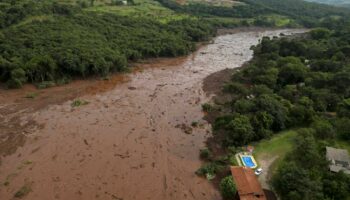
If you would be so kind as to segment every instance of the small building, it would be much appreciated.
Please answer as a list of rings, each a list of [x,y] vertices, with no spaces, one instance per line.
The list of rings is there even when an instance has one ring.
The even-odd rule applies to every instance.
[[[241,167],[233,166],[231,167],[231,171],[237,190],[237,195],[236,199],[241,200],[266,200],[266,197],[264,191],[253,170],[247,167]]]
[[[338,149],[330,147],[326,147],[326,157],[329,162],[330,160],[329,168],[331,172],[335,172],[336,173],[340,171],[342,171],[347,174],[350,174],[350,158],[347,150],[343,149]]]
[[[252,154],[254,150],[254,147],[253,146],[249,146],[249,144],[246,148],[248,152]]]

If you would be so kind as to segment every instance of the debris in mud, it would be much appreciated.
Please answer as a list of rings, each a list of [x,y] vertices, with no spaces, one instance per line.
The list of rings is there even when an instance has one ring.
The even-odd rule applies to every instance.
[[[89,102],[84,100],[77,99],[75,100],[71,103],[71,107],[77,107],[89,104]]]
[[[196,121],[193,121],[191,124],[192,127],[198,127],[199,125],[200,124]]]
[[[32,154],[38,151],[39,149],[40,151],[40,147],[38,147],[34,149],[31,151]]]
[[[115,153],[114,156],[116,157],[117,156],[123,159],[128,158],[131,156],[129,155],[124,155]]]
[[[131,86],[127,88],[130,90],[136,90],[138,88]]]
[[[52,180],[54,182],[60,182],[61,180],[59,176],[55,176],[57,177],[53,177]]]
[[[27,94],[23,97],[29,99],[33,99],[37,97],[39,94],[35,92],[31,92]]]
[[[22,198],[32,191],[31,186],[31,184],[27,184],[29,183],[26,184],[19,189],[14,195],[15,198]]]
[[[193,130],[193,128],[183,123],[184,124],[179,124],[174,127],[179,128],[185,133],[188,134],[192,134]]]
[[[18,146],[22,146],[24,144],[25,140],[25,135],[21,134],[17,132],[8,132],[10,133],[0,134],[1,143],[0,141],[0,154],[1,156],[5,155],[9,155],[15,152],[16,151]]]
[[[111,197],[116,200],[123,200],[123,198],[120,198],[113,194],[112,193]]]

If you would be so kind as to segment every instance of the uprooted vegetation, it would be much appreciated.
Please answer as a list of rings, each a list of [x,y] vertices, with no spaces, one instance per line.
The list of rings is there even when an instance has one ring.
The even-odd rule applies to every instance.
[[[15,198],[22,198],[26,196],[27,195],[32,191],[31,186],[30,184],[26,184],[22,186],[14,195]]]

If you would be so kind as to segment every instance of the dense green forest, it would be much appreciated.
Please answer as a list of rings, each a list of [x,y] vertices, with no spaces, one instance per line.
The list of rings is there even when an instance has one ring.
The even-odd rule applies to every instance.
[[[215,33],[213,27],[207,23],[201,23],[198,19],[192,18],[171,21],[165,24],[150,18],[141,18],[122,16],[106,13],[87,12],[75,5],[43,2],[42,4],[34,1],[12,1],[8,4],[3,3],[1,8],[2,22],[0,23],[3,28],[0,33],[0,79],[10,87],[19,87],[26,82],[65,82],[75,76],[86,76],[96,74],[106,76],[111,72],[120,71],[127,67],[127,60],[134,60],[151,57],[184,55],[194,50],[195,42],[207,40]],[[38,12],[44,16],[32,19],[27,17],[33,15],[38,16]]]
[[[224,156],[212,154],[216,151],[214,144],[200,154],[211,161],[198,170],[199,175],[208,175],[218,174],[228,166],[235,163],[233,155],[240,150],[241,146],[272,137],[284,130],[297,129],[298,135],[293,144],[293,149],[284,159],[273,176],[271,184],[281,199],[291,200],[326,199],[347,199],[350,195],[350,177],[344,173],[334,174],[328,171],[328,163],[325,157],[325,146],[333,146],[339,141],[350,144],[350,23],[344,23],[342,29],[322,28],[314,29],[308,34],[292,37],[272,38],[264,37],[259,45],[254,47],[254,57],[247,65],[233,75],[230,82],[223,88],[224,95],[231,99],[212,105],[205,105],[202,107],[216,118],[212,121],[215,144],[221,144],[221,149],[226,152]]]
[[[128,62],[151,57],[166,57],[184,55],[194,50],[196,42],[209,40],[215,33],[216,29],[220,27],[251,26],[272,26],[286,27],[334,25],[338,25],[347,15],[344,10],[326,6],[296,1],[286,0],[283,5],[276,0],[244,0],[239,6],[210,6],[204,3],[192,3],[181,5],[169,0],[129,0],[125,2],[118,0],[1,0],[0,5],[0,81],[5,83],[10,88],[17,88],[28,82],[37,84],[41,87],[65,83],[75,77],[86,77],[92,75],[106,76],[110,73],[127,69]]]

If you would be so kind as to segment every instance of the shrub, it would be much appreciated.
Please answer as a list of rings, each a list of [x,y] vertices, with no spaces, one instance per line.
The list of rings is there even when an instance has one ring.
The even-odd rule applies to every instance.
[[[34,85],[39,89],[44,89],[56,86],[56,83],[52,81],[45,81],[37,83]]]
[[[329,38],[329,37],[331,33],[328,29],[324,28],[319,28],[312,30],[310,33],[312,38],[315,39],[325,39]]]
[[[19,198],[21,198],[25,196],[30,192],[32,191],[31,187],[27,185],[22,186],[15,194],[14,197]]]
[[[10,89],[12,89],[21,88],[22,86],[22,82],[20,80],[16,79],[11,79],[6,82],[6,86]]]
[[[23,86],[21,85],[27,81],[26,75],[24,70],[20,68],[15,68],[17,69],[12,70],[10,74],[11,75],[11,79],[9,79],[6,83],[8,88],[19,88]]]
[[[83,105],[87,105],[89,102],[84,100],[76,99],[78,100],[74,100],[71,105],[73,107],[78,107]]]
[[[59,79],[56,81],[57,86],[58,85],[63,85],[67,84],[71,82],[71,78],[69,77],[63,77]]]
[[[209,163],[207,164],[206,164],[200,167],[196,172],[197,175],[202,176],[206,175],[207,174],[215,174],[216,170],[216,166],[214,164],[210,163]]]
[[[32,92],[27,94],[26,93],[25,98],[33,99],[39,95],[38,93]]]
[[[230,165],[234,166],[238,166],[238,163],[236,157],[233,155],[232,154],[229,158],[229,161]]]
[[[206,149],[201,149],[200,152],[200,158],[203,159],[208,159],[211,155],[211,153],[209,149],[205,148]]]
[[[222,166],[214,162],[212,162],[204,165],[195,172],[198,176],[204,176],[209,180],[213,179],[214,178],[216,173],[222,169]]]
[[[221,194],[224,199],[233,199],[236,193],[236,186],[233,180],[232,176],[228,176],[221,180],[221,181],[219,186]]]
[[[345,140],[350,140],[350,119],[348,118],[340,118],[342,119],[337,119],[335,124],[336,130],[337,133],[339,137]]]
[[[198,122],[194,121],[191,123],[192,128],[193,127],[196,127],[200,124]]]
[[[346,117],[350,118],[350,98],[344,100],[339,104],[338,109],[339,110],[337,110],[340,117]]]
[[[227,136],[227,142],[232,143],[239,145],[246,144],[252,140],[254,136],[253,128],[248,117],[245,115],[239,115],[236,117],[227,124],[226,123],[226,127],[225,127],[228,132]]]
[[[322,139],[329,139],[334,138],[335,134],[335,132],[332,124],[327,120],[321,119],[319,119],[314,122],[313,122],[311,126],[315,131],[316,137]]]
[[[207,103],[206,103],[202,105],[202,110],[205,112],[211,112],[213,109],[212,105],[211,105]]]

